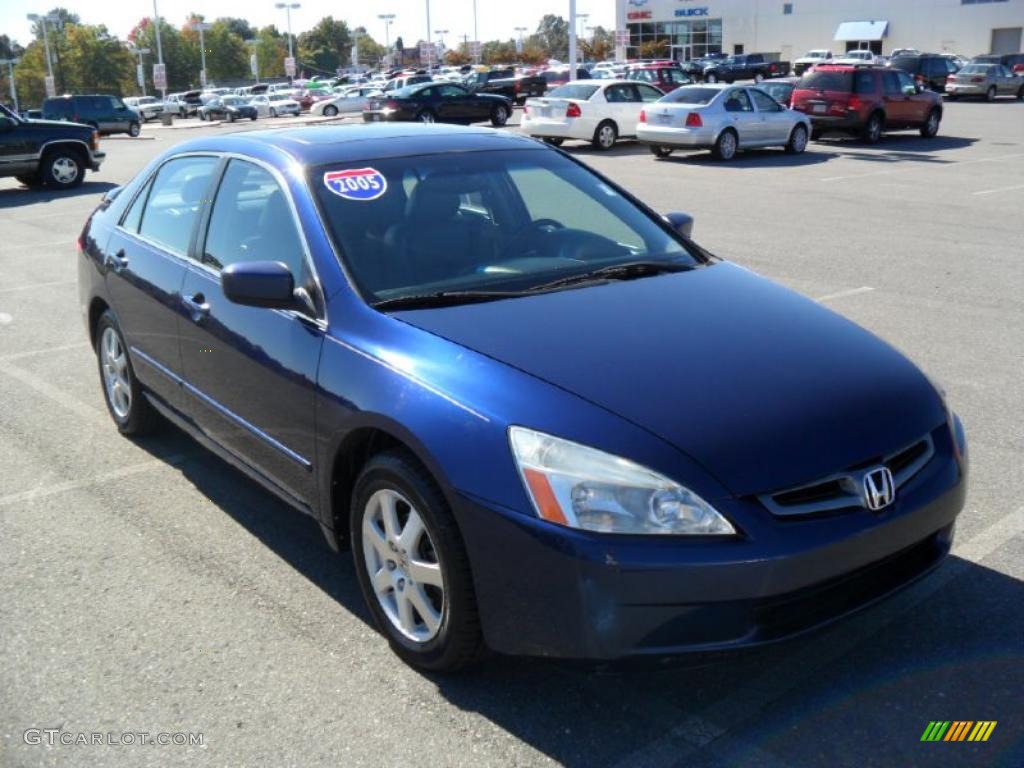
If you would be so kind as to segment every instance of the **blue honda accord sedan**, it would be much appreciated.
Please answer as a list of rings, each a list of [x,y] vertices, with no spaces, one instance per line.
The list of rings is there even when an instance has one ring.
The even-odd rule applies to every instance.
[[[473,662],[486,647],[502,653],[596,659],[727,649],[780,640],[830,622],[887,595],[935,567],[949,550],[966,489],[967,459],[963,428],[934,384],[892,346],[812,301],[714,256],[693,242],[686,214],[657,214],[616,184],[555,148],[492,129],[398,124],[308,128],[204,138],[177,145],[103,200],[78,240],[80,297],[108,410],[122,434],[139,435],[168,419],[287,503],[316,518],[334,549],[351,548],[360,586],[377,625],[403,660],[423,668],[448,671]]]

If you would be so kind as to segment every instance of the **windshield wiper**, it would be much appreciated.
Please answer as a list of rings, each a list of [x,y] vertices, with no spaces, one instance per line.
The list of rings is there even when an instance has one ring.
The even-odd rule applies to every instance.
[[[594,270],[561,278],[534,286],[530,289],[530,292],[541,292],[571,285],[604,280],[625,280],[662,274],[689,271],[696,268],[692,265],[678,262],[666,261],[634,261],[605,266]]]
[[[407,295],[381,300],[371,303],[372,307],[379,310],[398,309],[415,309],[441,307],[472,303],[478,303],[528,295],[526,291],[441,291],[436,293]]]

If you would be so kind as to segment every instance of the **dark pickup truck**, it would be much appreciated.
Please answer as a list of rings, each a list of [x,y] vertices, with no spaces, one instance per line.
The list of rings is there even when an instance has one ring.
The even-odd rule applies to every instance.
[[[99,149],[98,132],[90,126],[62,121],[26,120],[0,105],[0,177],[14,177],[28,187],[42,184],[59,189],[73,188],[81,183],[87,170],[98,171],[105,156]]]
[[[517,105],[523,104],[528,97],[543,96],[547,89],[547,81],[542,76],[516,76],[513,69],[505,69],[486,72],[476,72],[469,75],[464,82],[465,86],[474,93],[484,93],[501,95],[512,100]]]
[[[790,68],[789,62],[781,61],[768,61],[765,54],[742,54],[732,55],[722,60],[710,62],[704,67],[703,80],[710,83],[719,82],[732,83],[738,80],[752,79],[758,82],[767,78],[788,76]]]

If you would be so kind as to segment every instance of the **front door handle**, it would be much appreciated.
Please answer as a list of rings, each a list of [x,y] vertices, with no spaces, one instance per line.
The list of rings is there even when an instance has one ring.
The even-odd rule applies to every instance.
[[[119,272],[127,267],[129,260],[123,248],[115,252],[117,253],[107,255],[107,265],[111,267],[116,271]]]
[[[204,295],[200,292],[190,297],[186,296],[182,296],[182,300],[188,309],[194,322],[199,322],[205,316],[209,314],[210,306],[205,300]]]

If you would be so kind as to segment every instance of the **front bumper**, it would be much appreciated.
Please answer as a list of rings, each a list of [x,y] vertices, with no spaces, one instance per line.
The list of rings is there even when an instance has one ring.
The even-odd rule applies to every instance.
[[[951,548],[955,520],[963,505],[966,489],[966,460],[956,462],[947,429],[944,449],[900,491],[899,499],[881,516],[860,510],[817,519],[779,521],[750,499],[717,500],[716,506],[735,521],[758,519],[757,526],[747,525],[747,535],[727,538],[606,536],[567,529],[460,494],[454,509],[470,555],[481,620],[487,644],[499,653],[593,659],[725,650],[774,642],[812,630],[884,598],[937,566]]]
[[[98,150],[90,150],[90,162],[89,166],[92,171],[99,171],[100,167],[106,156],[105,152]]]

